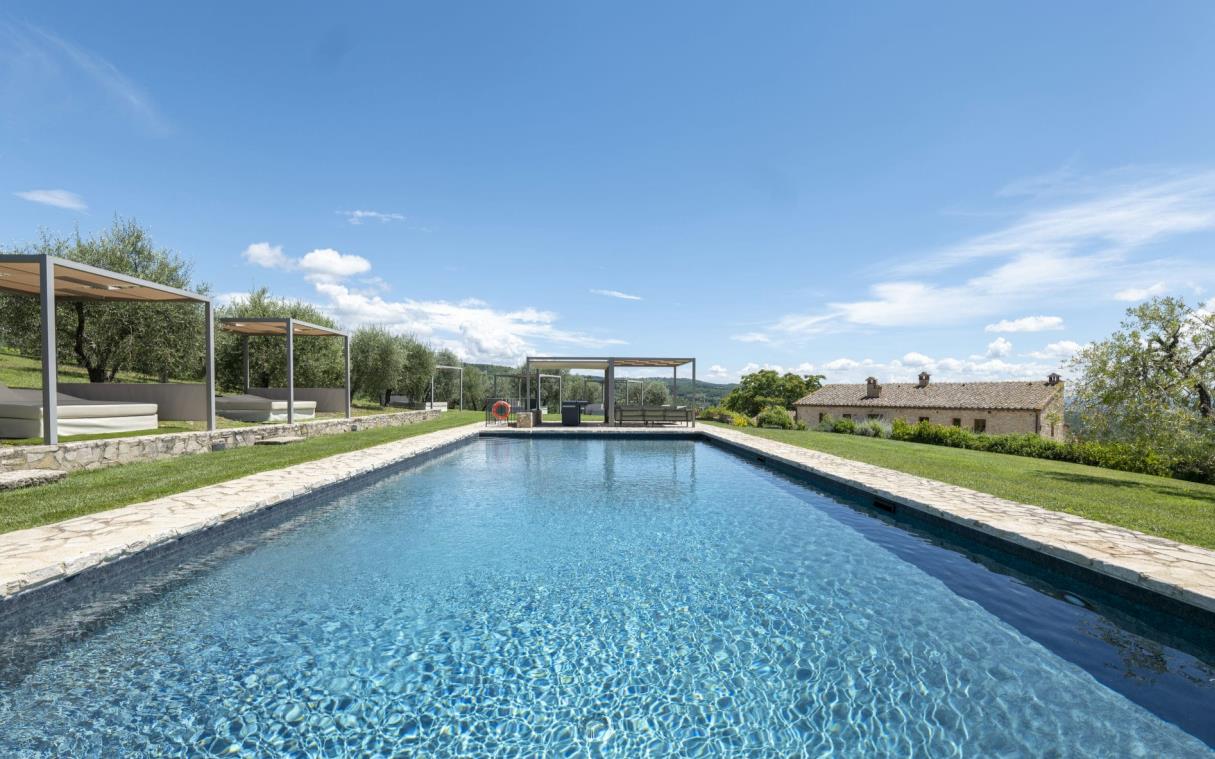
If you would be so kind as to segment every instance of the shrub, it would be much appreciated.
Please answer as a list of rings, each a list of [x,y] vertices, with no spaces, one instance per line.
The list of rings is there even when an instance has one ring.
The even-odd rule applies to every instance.
[[[833,432],[843,434],[852,434],[855,430],[855,424],[851,419],[843,418],[838,420],[834,420],[831,424],[830,431]]]
[[[1069,462],[1125,471],[1171,477],[1175,466],[1169,458],[1148,449],[1123,443],[1103,443],[1091,441],[1059,442],[1033,434],[1013,435],[982,435],[957,427],[920,422],[913,424],[897,419],[892,426],[891,437],[897,440]]]
[[[763,427],[777,427],[781,429],[793,429],[795,425],[794,421],[787,410],[779,406],[772,405],[762,410],[756,417],[756,425]]]
[[[744,415],[719,406],[713,406],[701,410],[698,415],[698,419],[709,421],[715,421],[741,427],[750,426],[750,420]]]
[[[892,431],[892,426],[884,421],[875,419],[871,419],[854,424],[853,434],[869,437],[882,438],[890,438]]]

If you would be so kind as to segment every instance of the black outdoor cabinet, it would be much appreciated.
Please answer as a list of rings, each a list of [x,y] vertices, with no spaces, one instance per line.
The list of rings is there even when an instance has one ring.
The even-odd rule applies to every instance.
[[[562,426],[576,426],[580,425],[583,408],[587,405],[587,401],[563,401],[561,405]]]

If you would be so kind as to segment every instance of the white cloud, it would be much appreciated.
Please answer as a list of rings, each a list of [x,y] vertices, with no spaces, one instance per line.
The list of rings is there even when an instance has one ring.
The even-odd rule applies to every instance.
[[[378,221],[382,223],[405,220],[405,216],[398,213],[390,213],[371,210],[354,210],[352,211],[338,211],[337,213],[346,217],[349,223],[353,225],[360,225],[367,220]]]
[[[282,246],[272,245],[268,242],[252,243],[246,248],[242,255],[249,262],[265,268],[290,269],[294,264],[293,260],[286,256],[283,252]]]
[[[1029,316],[1011,320],[1002,320],[984,327],[985,332],[994,333],[1036,332],[1063,329],[1063,318],[1056,316]]]
[[[1004,357],[975,356],[965,359],[950,357],[930,359],[922,354],[912,353],[898,359],[882,362],[866,358],[859,361],[843,356],[823,365],[829,383],[859,382],[872,375],[884,382],[914,382],[921,371],[928,371],[936,381],[1044,380],[1049,373],[1058,369],[1059,359],[1054,357],[1036,361],[1012,361]]]
[[[724,380],[729,378],[730,374],[726,367],[719,364],[714,364],[709,367],[708,374],[708,379],[713,379]]]
[[[619,299],[633,301],[638,301],[643,300],[641,296],[625,293],[617,290],[603,289],[591,289],[589,293]]]
[[[849,358],[838,358],[824,364],[823,368],[830,371],[843,371],[855,369],[863,365],[861,363]]]
[[[747,343],[766,343],[770,342],[769,336],[760,332],[749,332],[744,334],[733,335],[730,339],[737,341]]]
[[[249,292],[224,292],[212,296],[214,304],[218,307],[226,306],[238,301],[248,298]]]
[[[556,314],[532,308],[509,311],[496,310],[480,301],[460,302],[406,300],[389,301],[375,294],[355,291],[340,283],[332,281],[315,281],[316,290],[328,299],[327,308],[343,323],[354,327],[373,324],[380,325],[400,334],[413,334],[453,350],[465,360],[516,363],[527,355],[539,353],[538,344],[542,342],[586,348],[598,348],[622,344],[622,340],[599,337],[558,328]]]
[[[1063,340],[1048,344],[1045,348],[1039,351],[1032,352],[1028,354],[1031,357],[1043,360],[1063,361],[1069,358],[1084,347],[1081,344],[1070,340]]]
[[[311,250],[299,260],[298,267],[307,273],[310,280],[336,280],[345,278],[370,271],[371,265],[369,261],[361,256],[349,254],[343,254],[333,249],[326,248]]]
[[[83,199],[75,193],[60,189],[45,189],[14,192],[14,195],[28,201],[64,209],[82,211],[87,210],[88,206]]]
[[[989,358],[1002,358],[1011,355],[1013,347],[1012,343],[1003,337],[997,337],[994,341],[988,344],[985,356]]]
[[[249,262],[265,268],[302,271],[311,282],[340,280],[371,271],[371,263],[359,255],[343,254],[331,248],[314,249],[297,260],[285,254],[282,247],[265,241],[248,245],[242,255]],[[370,290],[387,290],[387,283],[377,277],[369,277],[360,281]]]
[[[1078,201],[1074,200],[1028,213],[1002,228],[932,253],[903,255],[906,262],[885,270],[894,276],[870,285],[866,299],[828,303],[821,313],[787,314],[775,322],[773,329],[801,336],[858,327],[916,327],[959,323],[1052,299],[1090,297],[1138,282],[1154,273],[1203,271],[1191,261],[1134,258],[1134,254],[1146,246],[1183,233],[1215,229],[1215,171],[1185,175],[1167,175],[1104,189]],[[932,275],[947,277],[954,268],[986,263],[986,270],[940,281],[929,280]]]
[[[1141,288],[1132,287],[1120,290],[1114,294],[1114,298],[1120,301],[1135,302],[1147,299],[1166,292],[1168,286],[1163,282],[1157,282],[1147,287]]]

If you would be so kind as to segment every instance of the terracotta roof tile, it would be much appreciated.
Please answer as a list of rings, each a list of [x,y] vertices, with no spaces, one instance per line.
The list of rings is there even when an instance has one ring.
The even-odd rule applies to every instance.
[[[812,406],[852,406],[882,408],[1002,409],[1039,410],[1047,406],[1055,395],[1062,392],[1063,382],[1053,385],[1043,382],[1008,381],[1004,382],[973,382],[961,383],[933,382],[922,388],[915,383],[893,383],[881,385],[880,397],[866,398],[866,384],[829,384],[799,400],[795,405]]]

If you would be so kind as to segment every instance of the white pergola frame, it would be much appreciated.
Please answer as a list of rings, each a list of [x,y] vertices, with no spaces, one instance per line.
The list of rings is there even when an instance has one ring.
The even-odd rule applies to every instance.
[[[288,317],[228,317],[221,320],[222,330],[242,335],[243,389],[248,393],[250,382],[249,347],[248,340],[249,336],[284,336],[286,340],[287,358],[288,424],[293,424],[295,415],[294,350],[294,339],[296,335],[331,337],[343,337],[344,392],[344,406],[345,418],[352,418],[351,390],[350,336],[347,332]]]
[[[206,363],[204,382],[206,387],[205,418],[207,431],[216,429],[214,390],[214,316],[212,299],[208,296],[164,285],[63,258],[44,254],[0,255],[0,291],[19,295],[38,296],[40,301],[43,442],[49,445],[58,443],[58,392],[56,302],[95,301],[165,303],[199,303],[204,306]]]
[[[650,357],[573,357],[527,356],[523,374],[527,384],[526,403],[530,406],[532,372],[536,374],[538,387],[542,370],[561,370],[604,371],[604,402],[605,424],[613,424],[615,405],[616,368],[672,368],[672,404],[676,404],[677,395],[678,367],[688,364],[692,367],[691,387],[687,396],[694,400],[696,385],[696,358]],[[695,414],[693,413],[691,426],[695,426]],[[539,392],[537,392],[537,407],[539,404]]]
[[[430,382],[430,405],[432,410],[434,405],[435,379],[438,370],[459,371],[459,376],[460,395],[459,404],[459,409],[463,412],[464,388],[464,368],[462,365],[458,366],[444,365],[436,365],[432,371]]]

